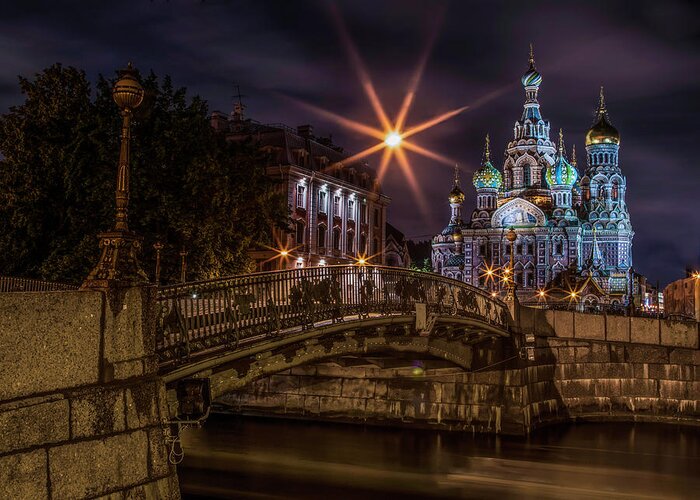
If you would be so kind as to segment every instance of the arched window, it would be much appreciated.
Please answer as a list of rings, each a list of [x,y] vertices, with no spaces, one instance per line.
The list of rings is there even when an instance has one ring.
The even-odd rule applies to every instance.
[[[354,234],[351,230],[347,233],[346,242],[346,253],[349,254],[353,254],[354,252]]]
[[[296,243],[298,245],[302,245],[304,244],[305,236],[305,227],[304,223],[300,220],[295,223]]]
[[[614,182],[613,180],[611,195],[612,200],[617,201],[619,197],[619,186],[617,180],[615,180]]]
[[[361,233],[359,241],[359,246],[358,251],[361,253],[366,253],[367,250],[366,245],[366,235],[363,233]]]
[[[317,246],[320,248],[325,248],[326,244],[326,234],[327,230],[325,225],[319,225],[317,229]]]
[[[372,255],[376,255],[375,256],[379,254],[379,240],[376,238],[373,239],[372,248]]]
[[[333,249],[339,251],[340,249],[341,236],[341,232],[340,228],[336,227],[333,230]]]

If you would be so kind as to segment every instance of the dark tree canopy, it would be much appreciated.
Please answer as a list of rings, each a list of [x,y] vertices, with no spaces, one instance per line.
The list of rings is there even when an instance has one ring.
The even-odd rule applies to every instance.
[[[112,82],[100,76],[93,90],[83,71],[55,64],[31,80],[20,78],[20,88],[27,99],[0,118],[0,273],[80,283],[99,259],[97,234],[113,226],[115,207],[114,195],[121,118],[111,96]],[[198,97],[189,98],[184,88],[175,88],[168,76],[160,79],[152,73],[141,80],[147,94],[132,123],[130,228],[144,237],[144,250],[140,259],[144,270],[153,278],[155,258],[152,244],[159,239],[165,246],[162,255],[162,281],[175,281],[179,275],[179,250],[184,246],[188,252],[188,279],[201,279],[250,270],[247,251],[251,245],[266,242],[271,224],[282,225],[286,222],[286,201],[272,180],[264,175],[264,165],[254,144],[229,142],[209,126],[207,103]]]

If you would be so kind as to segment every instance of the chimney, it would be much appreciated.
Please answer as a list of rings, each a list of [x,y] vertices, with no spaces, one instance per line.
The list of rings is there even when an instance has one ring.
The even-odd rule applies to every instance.
[[[309,139],[313,138],[313,128],[310,124],[306,124],[304,125],[300,125],[297,127],[297,131],[298,135],[307,139]]]

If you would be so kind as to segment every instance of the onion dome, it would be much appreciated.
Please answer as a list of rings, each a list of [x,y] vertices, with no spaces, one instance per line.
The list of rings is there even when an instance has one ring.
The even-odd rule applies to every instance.
[[[620,136],[618,130],[610,123],[604,99],[603,87],[601,86],[599,104],[594,125],[588,131],[586,135],[585,142],[586,146],[598,144],[611,144],[620,145]]]
[[[494,167],[490,161],[490,140],[487,133],[486,139],[484,156],[484,160],[481,167],[473,174],[473,185],[478,190],[484,188],[499,189],[503,185],[502,176],[499,170]]]
[[[536,87],[540,85],[542,81],[542,75],[537,71],[535,67],[533,47],[531,43],[530,46],[529,68],[524,74],[521,79],[521,84],[525,87],[535,86]]]
[[[450,204],[459,204],[463,203],[465,199],[465,195],[459,186],[459,169],[458,165],[455,165],[454,176],[454,185],[448,196],[448,200]]]
[[[560,128],[559,148],[557,157],[556,157],[554,165],[548,167],[545,175],[547,183],[551,187],[556,185],[561,186],[573,186],[578,177],[578,174],[575,167],[573,166],[566,160],[565,155],[563,141],[563,133]]]

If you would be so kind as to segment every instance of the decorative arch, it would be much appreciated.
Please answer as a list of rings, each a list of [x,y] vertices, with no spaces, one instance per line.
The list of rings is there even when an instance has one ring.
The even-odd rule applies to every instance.
[[[516,198],[503,205],[495,211],[491,219],[491,227],[519,227],[544,226],[546,223],[546,217],[543,211],[538,207],[532,203],[524,199]]]

